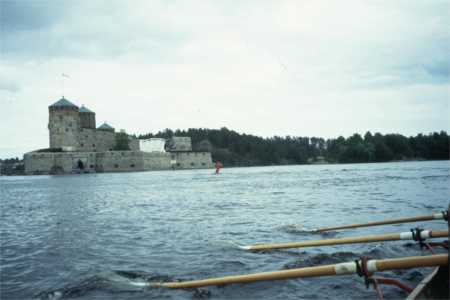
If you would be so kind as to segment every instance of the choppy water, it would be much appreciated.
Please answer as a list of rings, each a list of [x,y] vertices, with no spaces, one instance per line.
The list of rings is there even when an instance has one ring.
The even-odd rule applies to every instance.
[[[355,275],[233,285],[192,290],[173,290],[142,287],[144,282],[193,279],[276,270],[313,265],[351,261],[362,255],[381,258],[423,254],[418,246],[403,242],[378,243],[254,253],[239,250],[235,245],[268,242],[281,242],[376,233],[407,231],[418,224],[406,224],[353,230],[321,235],[309,231],[317,227],[432,213],[446,209],[450,199],[450,166],[449,161],[396,163],[269,167],[223,169],[221,176],[212,175],[212,170],[176,171],[57,176],[0,177],[1,229],[1,299],[241,299],[348,299],[375,298],[374,290],[366,290],[362,279]],[[400,278],[410,285],[417,283],[429,269],[381,273],[387,276]],[[396,298],[405,296],[395,288],[383,287],[386,297]],[[424,228],[447,229],[444,221],[422,223]]]

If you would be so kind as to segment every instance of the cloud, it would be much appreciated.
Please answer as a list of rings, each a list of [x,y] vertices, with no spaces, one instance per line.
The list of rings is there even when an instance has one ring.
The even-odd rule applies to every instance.
[[[4,91],[7,92],[12,93],[16,93],[20,91],[20,88],[18,84],[14,82],[5,80],[6,79],[0,78],[0,92]]]
[[[47,1],[22,1],[4,0],[0,2],[0,15],[2,32],[16,32],[30,30],[38,30],[50,27],[57,22],[63,15],[65,9],[70,9],[72,5],[70,4],[63,6],[59,3]]]
[[[431,77],[435,78],[440,79],[444,82],[450,78],[450,65],[448,61],[442,61],[440,62],[438,61],[432,64],[423,66],[424,69]]]
[[[434,5],[424,5],[420,2],[406,2],[387,3],[354,1],[345,6],[334,2],[300,2],[296,1],[229,3],[208,2],[124,1],[79,1],[75,3],[54,5],[51,1],[27,2],[8,2],[1,3],[3,13],[6,17],[2,22],[2,48],[4,57],[9,60],[87,59],[94,60],[120,59],[126,63],[129,58],[148,64],[178,64],[188,62],[204,66],[221,61],[226,65],[238,61],[244,67],[255,55],[261,59],[260,66],[276,63],[290,80],[297,82],[306,81],[308,86],[348,87],[377,88],[381,85],[406,85],[420,83],[441,83],[450,81],[448,72],[450,45],[448,1],[436,1]]]
[[[35,122],[27,130],[36,130],[33,146],[46,147],[46,107],[64,94],[72,101],[86,105],[97,112],[98,122],[106,120],[116,127],[139,133],[165,128],[210,127],[225,127],[266,136],[275,134],[336,136],[362,130],[395,131],[411,134],[424,130],[449,129],[448,112],[450,77],[450,18],[449,1],[350,1],[345,4],[331,1],[247,1],[243,2],[195,1],[92,1],[59,2],[43,1],[0,1],[1,19],[0,89],[10,98],[12,91],[16,100],[3,107],[3,123],[18,129],[11,143],[20,144],[27,131],[14,125],[34,116]],[[62,90],[61,73],[67,73],[71,76]]]
[[[182,41],[183,36],[182,32],[171,30],[170,24],[165,26],[160,9],[165,5],[155,2],[151,3],[150,7],[140,10],[145,2],[134,2],[132,7],[128,2],[118,1],[79,1],[66,4],[45,1],[34,2],[0,2],[2,14],[7,17],[1,20],[2,36],[2,48],[3,54],[7,59],[26,60],[68,58],[105,59],[119,57],[126,54],[137,54],[146,55],[148,61],[161,59],[165,53],[170,52],[170,48]],[[135,17],[128,17],[131,13]],[[149,9],[155,6],[154,10]]]

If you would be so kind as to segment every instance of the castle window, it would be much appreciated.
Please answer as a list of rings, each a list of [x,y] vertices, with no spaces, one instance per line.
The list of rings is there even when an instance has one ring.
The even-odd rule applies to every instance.
[[[84,144],[82,143],[79,145],[82,147],[84,147]]]
[[[91,164],[90,167],[91,169],[94,168],[94,165]]]
[[[95,148],[95,144],[91,144],[93,145],[91,146]]]
[[[192,166],[195,166],[195,163],[193,162],[192,161],[190,165]]]
[[[179,163],[176,164],[178,167],[182,165]]]
[[[117,164],[115,164],[114,167],[117,168],[120,166]]]
[[[131,164],[130,167],[133,168],[135,167],[135,164]]]
[[[67,128],[65,128],[65,131],[68,132],[70,130]]]
[[[202,164],[202,166],[205,166],[206,165],[203,161]]]

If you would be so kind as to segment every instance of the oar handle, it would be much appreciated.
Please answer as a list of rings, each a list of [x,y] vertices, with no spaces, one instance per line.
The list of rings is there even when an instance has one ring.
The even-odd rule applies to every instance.
[[[363,236],[328,239],[286,243],[266,244],[259,244],[248,246],[240,246],[241,249],[253,251],[295,248],[300,248],[322,246],[326,246],[346,244],[365,243],[389,241],[404,240],[412,240],[414,237],[412,232],[403,232],[399,233],[393,233],[378,235],[367,235]],[[439,230],[435,231],[429,230],[420,231],[420,238],[423,240],[431,238],[442,238],[448,236],[448,230]]]
[[[318,232],[323,232],[335,230],[346,229],[374,226],[405,223],[421,221],[427,221],[441,219],[445,219],[445,212],[435,213],[437,214],[419,216],[394,219],[382,221],[377,221],[365,223],[337,226],[333,227],[329,227],[317,229]]]
[[[230,276],[215,278],[180,282],[150,283],[150,286],[155,287],[178,288],[196,288],[215,285],[223,285],[237,283],[246,283],[260,281],[313,277],[336,275],[353,274],[357,273],[357,261],[343,263],[311,267],[301,268],[279,271],[259,273],[244,275]],[[367,261],[367,268],[368,272],[382,271],[400,269],[405,269],[417,267],[421,267],[440,266],[448,264],[448,254],[441,254],[443,255],[420,256],[380,260],[371,260]]]

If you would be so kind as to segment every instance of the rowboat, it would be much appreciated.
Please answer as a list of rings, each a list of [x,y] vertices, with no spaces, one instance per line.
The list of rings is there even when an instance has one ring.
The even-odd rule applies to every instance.
[[[345,238],[271,244],[259,244],[239,247],[243,250],[253,251],[334,245],[401,240],[414,240],[430,251],[431,255],[382,259],[371,259],[364,257],[358,260],[329,265],[324,265],[268,272],[229,276],[197,280],[169,282],[149,282],[148,286],[159,288],[182,289],[198,288],[217,285],[218,286],[237,283],[247,283],[260,281],[279,280],[325,276],[334,276],[356,274],[364,278],[367,287],[373,286],[379,299],[384,299],[380,286],[384,284],[397,286],[409,294],[406,299],[449,299],[449,254],[436,254],[434,248],[441,246],[449,252],[448,242],[428,242],[427,239],[438,238],[450,238],[449,230],[424,230],[416,228],[408,232],[352,237]],[[413,289],[395,279],[373,276],[379,271],[385,271],[416,268],[424,267],[434,267],[433,271],[428,275]],[[450,223],[447,211],[427,216],[409,217],[400,219],[339,226],[319,229],[318,232],[373,226],[421,221],[439,220],[444,219],[450,229]]]
[[[449,269],[448,265],[446,266],[441,266],[436,268],[418,284],[414,290],[409,294],[406,300],[411,300],[434,299],[449,299]]]

